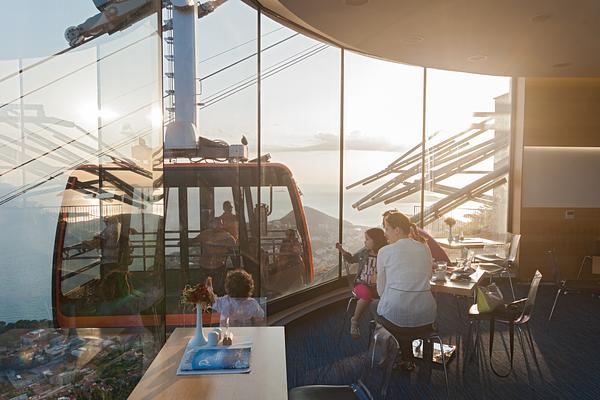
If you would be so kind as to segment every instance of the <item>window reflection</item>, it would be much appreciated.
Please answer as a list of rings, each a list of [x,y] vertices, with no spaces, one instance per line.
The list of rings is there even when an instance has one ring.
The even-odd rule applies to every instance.
[[[442,221],[447,217],[453,217],[457,222],[452,230],[454,236],[478,237],[504,241],[507,228],[509,152],[510,130],[510,78],[451,72],[430,69],[427,75],[427,108],[426,123],[428,135],[432,137],[427,143],[426,166],[426,199],[424,221],[427,228],[435,237],[447,237],[449,228]]]
[[[0,64],[0,125],[2,131],[0,159],[11,166],[10,172],[3,168],[0,178],[0,220],[11,229],[0,231],[0,239],[7,250],[0,266],[0,333],[3,349],[0,374],[16,377],[17,369],[21,379],[1,383],[0,393],[11,398],[19,395],[90,398],[108,392],[118,398],[126,397],[164,341],[162,261],[162,195],[158,154],[162,141],[160,114],[161,98],[159,55],[158,15],[151,15],[123,31],[107,35],[56,56],[49,56],[69,47],[62,34],[67,26],[80,23],[98,12],[93,2],[71,1],[58,11],[54,4],[39,2],[10,4],[11,15],[19,16],[8,21],[3,36],[8,37],[21,30],[20,40],[7,42],[2,57],[15,57]],[[144,60],[143,64],[131,63],[131,59]]]
[[[136,185],[151,185],[152,181],[146,177],[133,178],[131,171],[105,165],[101,170],[94,167],[81,168],[72,174],[63,198],[56,246],[61,252],[55,278],[61,290],[55,299],[59,308],[58,323],[65,326],[71,321],[76,324],[78,320],[69,317],[88,316],[113,316],[157,312],[151,309],[162,301],[160,269],[160,252],[157,258],[157,246],[161,216],[153,213],[153,209],[145,204],[152,187]],[[106,200],[95,200],[88,197],[101,192]],[[104,177],[101,189],[96,183],[99,175]],[[136,184],[135,189],[127,193],[127,186]],[[97,321],[87,326],[99,326],[105,322]],[[112,326],[118,326],[118,322],[112,321]]]

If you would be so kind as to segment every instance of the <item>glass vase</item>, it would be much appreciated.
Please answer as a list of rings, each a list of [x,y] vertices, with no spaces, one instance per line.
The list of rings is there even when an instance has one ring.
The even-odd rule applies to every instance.
[[[451,243],[453,240],[452,230],[452,226],[448,226],[449,230],[448,238],[448,242]]]
[[[203,333],[202,315],[203,309],[202,304],[196,304],[196,325],[194,335],[190,341],[190,345],[197,346],[204,346],[207,344],[207,340]]]

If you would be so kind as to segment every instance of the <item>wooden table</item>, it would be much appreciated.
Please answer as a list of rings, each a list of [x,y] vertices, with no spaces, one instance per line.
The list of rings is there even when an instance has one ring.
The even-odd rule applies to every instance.
[[[475,272],[470,276],[471,280],[469,281],[451,281],[448,276],[447,281],[430,282],[431,292],[445,293],[460,296],[473,296],[475,287],[480,283],[486,273],[483,269],[477,268]]]
[[[194,328],[181,328],[175,329],[140,381],[128,399],[172,399],[176,400],[195,399],[242,400],[287,399],[287,383],[284,327],[231,327],[234,337],[251,336],[253,341],[250,364],[252,372],[245,374],[183,376],[177,376],[176,372],[186,345],[193,335]],[[205,328],[205,332],[210,328]]]
[[[481,249],[486,246],[499,246],[505,243],[490,240],[482,238],[466,238],[461,241],[455,241],[449,242],[447,238],[434,238],[437,243],[442,247],[448,249]]]

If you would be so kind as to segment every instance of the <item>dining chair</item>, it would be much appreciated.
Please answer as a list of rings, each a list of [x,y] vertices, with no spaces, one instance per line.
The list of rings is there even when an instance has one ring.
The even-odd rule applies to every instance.
[[[357,383],[349,385],[311,385],[296,387],[291,389],[288,394],[288,400],[373,400],[373,396],[364,381],[372,383],[372,387],[378,386],[377,394],[377,398],[385,399],[387,397],[390,378],[395,357],[399,350],[399,344],[393,335],[381,325],[377,325],[372,333],[373,337],[370,341],[370,348],[367,355],[364,359],[366,365],[361,376]]]
[[[537,360],[532,336],[528,323],[531,319],[540,282],[542,278],[542,274],[537,270],[533,277],[527,297],[499,307],[495,311],[484,313],[480,313],[476,303],[471,306],[468,313],[470,321],[467,341],[468,345],[465,354],[464,363],[468,362],[472,354],[475,354],[479,346],[480,339],[479,326],[481,320],[488,320],[490,324],[489,351],[490,366],[492,370],[497,376],[506,377],[512,372],[514,355],[514,332],[516,327],[519,335],[523,334],[527,339],[528,344],[530,345],[533,356]],[[507,324],[509,328],[510,354],[510,369],[506,374],[502,374],[497,371],[494,366],[492,357],[494,340],[495,326],[496,322]],[[475,340],[473,352],[469,352],[473,325],[475,325]],[[523,330],[526,329],[526,336]]]
[[[416,340],[420,340],[420,346],[422,346],[421,353],[423,361],[427,367],[428,376],[430,377],[434,355],[434,343],[437,342],[440,347],[440,358],[444,373],[446,392],[447,397],[449,397],[449,384],[446,364],[447,360],[444,351],[444,346],[443,341],[436,328],[432,326],[432,328],[418,335],[410,334],[408,335],[401,332],[390,330],[391,333],[397,341],[403,340],[407,340],[411,341]],[[381,326],[378,323],[377,326]]]
[[[583,266],[586,259],[583,260],[578,273],[577,280],[570,279],[565,280],[561,278],[560,270],[556,251],[552,249],[546,252],[547,257],[549,258],[555,281],[557,287],[557,291],[551,311],[548,318],[548,322],[551,320],[556,308],[559,299],[561,295],[565,295],[569,293],[574,293],[596,295],[600,295],[600,279],[586,280],[580,279]]]
[[[491,254],[475,255],[475,260],[479,262],[479,267],[487,272],[490,278],[490,282],[494,277],[504,278],[504,277],[508,278],[513,299],[516,300],[512,278],[517,276],[517,271],[518,267],[517,260],[521,236],[520,234],[511,235],[512,237],[507,257],[501,257],[495,254]]]

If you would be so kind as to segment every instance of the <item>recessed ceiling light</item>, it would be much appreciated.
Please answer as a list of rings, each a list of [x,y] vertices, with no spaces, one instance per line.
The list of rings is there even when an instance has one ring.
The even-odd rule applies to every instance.
[[[368,3],[368,0],[345,0],[345,2],[347,5],[354,6],[360,6],[365,4]]]
[[[474,55],[469,57],[466,59],[470,62],[476,62],[483,61],[487,60],[488,57],[485,55]]]
[[[573,64],[570,62],[564,62],[562,63],[558,63],[551,66],[554,68],[565,68],[570,66]]]
[[[543,13],[533,16],[531,19],[532,22],[537,23],[543,23],[548,21],[552,16],[552,14],[550,13]]]

